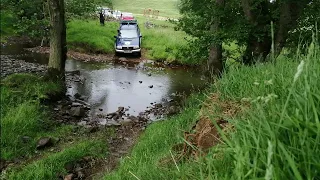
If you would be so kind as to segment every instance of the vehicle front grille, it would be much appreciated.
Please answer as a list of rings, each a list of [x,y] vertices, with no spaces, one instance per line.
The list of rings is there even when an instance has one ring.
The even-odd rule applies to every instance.
[[[133,47],[122,47],[122,50],[133,50]]]

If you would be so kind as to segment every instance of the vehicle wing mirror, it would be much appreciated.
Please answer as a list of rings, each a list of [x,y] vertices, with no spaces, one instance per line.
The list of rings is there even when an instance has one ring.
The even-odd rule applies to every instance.
[[[140,35],[140,38],[142,38],[142,35]]]
[[[114,36],[114,38],[117,38],[117,36]]]

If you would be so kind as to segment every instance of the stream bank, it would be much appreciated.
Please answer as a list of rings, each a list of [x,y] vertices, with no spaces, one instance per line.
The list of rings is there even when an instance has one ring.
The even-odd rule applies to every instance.
[[[99,55],[95,55],[95,57],[86,61],[80,60],[82,58],[68,59],[66,63],[66,78],[67,94],[58,101],[49,105],[50,116],[54,121],[62,126],[73,126],[87,134],[96,138],[107,131],[113,131],[106,143],[110,155],[105,159],[88,158],[93,160],[86,163],[89,164],[94,161],[96,164],[87,168],[85,175],[88,178],[100,172],[109,172],[117,166],[119,161],[135,143],[140,134],[153,122],[165,119],[169,115],[173,115],[178,113],[183,105],[184,100],[190,93],[202,89],[206,85],[200,74],[194,70],[181,67],[177,68],[169,68],[153,61],[137,59],[130,57],[121,57],[117,59],[106,57]],[[22,73],[31,73],[40,76],[44,75],[47,69],[46,64],[48,60],[48,54],[41,52],[44,48],[39,49],[19,44],[11,44],[1,48],[1,77],[4,78],[11,74]],[[41,156],[37,158],[23,158],[15,162],[10,161],[6,161],[5,166],[14,167],[24,164],[29,164],[36,163]],[[63,146],[66,140],[60,137],[60,140],[52,144],[55,147]],[[71,52],[68,57],[82,56],[84,55]],[[39,141],[43,139],[51,142],[46,137],[42,137]],[[45,151],[50,150],[45,147]],[[77,175],[74,173],[74,179]],[[71,136],[72,139],[76,138]]]

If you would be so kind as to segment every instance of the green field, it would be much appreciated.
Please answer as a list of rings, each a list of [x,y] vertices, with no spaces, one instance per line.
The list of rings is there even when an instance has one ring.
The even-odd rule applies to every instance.
[[[175,18],[179,17],[179,13],[178,8],[179,0],[114,0],[113,3],[114,9],[115,9],[126,12],[130,12],[136,14],[143,14],[143,10],[146,8],[150,8],[152,9],[159,10],[160,11],[159,16],[166,17]]]

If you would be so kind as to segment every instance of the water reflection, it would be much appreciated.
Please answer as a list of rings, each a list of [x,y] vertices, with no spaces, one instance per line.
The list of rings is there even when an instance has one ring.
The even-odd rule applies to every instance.
[[[145,70],[128,69],[119,65],[112,65],[104,63],[88,63],[72,60],[68,60],[66,63],[66,70],[69,71],[79,70],[84,79],[82,83],[78,82],[72,82],[72,86],[68,90],[68,94],[72,95],[78,93],[86,97],[86,100],[91,104],[92,108],[91,115],[110,113],[116,111],[119,106],[130,107],[128,112],[132,115],[138,115],[138,113],[144,111],[151,103],[160,102],[164,99],[171,98],[171,93],[182,92],[186,92],[188,95],[194,87],[200,87],[204,84],[200,79],[198,74],[184,70],[172,70],[168,69],[160,72],[154,72],[150,77]],[[150,88],[151,84],[154,88]],[[104,109],[101,111],[98,109]]]

